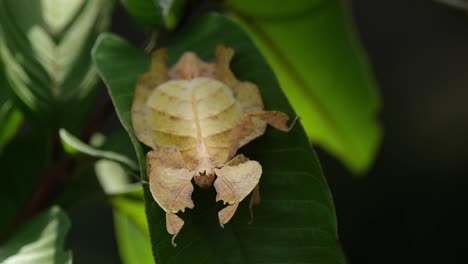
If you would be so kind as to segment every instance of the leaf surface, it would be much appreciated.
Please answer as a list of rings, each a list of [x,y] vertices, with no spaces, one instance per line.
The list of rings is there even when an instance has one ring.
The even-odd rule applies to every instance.
[[[83,142],[64,129],[60,129],[59,134],[65,149],[70,153],[83,153],[92,157],[105,159],[117,162],[124,165],[130,169],[136,171],[139,169],[138,165],[135,161],[128,157],[122,154],[116,152],[99,149],[91,146]]]
[[[119,250],[122,259],[125,264],[147,264],[154,263],[151,248],[151,243],[149,235],[148,225],[146,221],[145,208],[142,189],[141,188],[137,191],[133,191],[132,193],[122,194],[111,197],[111,201],[114,211],[114,220]]]
[[[0,61],[0,153],[5,145],[12,139],[16,132],[19,128],[22,122],[23,118],[21,112],[15,107],[13,103],[10,99],[7,93],[8,88],[8,84],[5,78],[3,66]]]
[[[89,109],[91,102],[90,97],[97,80],[89,53],[97,35],[108,26],[112,4],[111,0],[44,0],[40,1],[18,0],[5,0],[0,2],[0,57],[6,66],[6,77],[16,99],[26,116],[44,125],[62,126],[68,128],[79,128],[80,123]]]
[[[241,204],[233,219],[223,229],[218,224],[217,213],[222,207],[221,203],[215,203],[215,190],[203,191],[197,188],[192,195],[196,207],[180,215],[186,222],[176,241],[179,247],[173,248],[170,243],[171,237],[166,231],[164,210],[160,209],[145,186],[145,203],[154,257],[157,263],[279,263],[283,262],[308,263],[344,263],[343,255],[337,245],[337,234],[335,213],[331,195],[316,156],[301,125],[297,124],[290,133],[283,133],[269,128],[266,134],[242,148],[239,152],[260,163],[264,169],[260,182],[262,203],[255,208],[255,222],[249,226],[248,201]],[[238,79],[252,81],[258,85],[264,100],[266,109],[282,111],[294,116],[292,109],[279,86],[273,73],[250,39],[236,23],[220,15],[210,14],[196,22],[168,45],[170,65],[174,64],[182,53],[188,50],[195,51],[203,60],[213,61],[215,45],[222,44],[235,48],[236,54],[232,63],[232,68]],[[134,87],[137,77],[149,67],[150,57],[118,37],[105,33],[98,40],[93,50],[93,58],[101,76],[108,87],[119,117],[135,146],[142,170],[142,178],[146,178],[145,165],[145,158],[142,145],[136,140],[130,118]]]
[[[160,6],[164,20],[165,26],[169,29],[173,29],[177,24],[181,16],[182,10],[185,3],[185,0],[153,0],[156,4]]]
[[[163,21],[162,15],[162,11],[159,6],[154,3],[153,0],[120,0],[127,11],[136,22],[138,24],[143,27],[145,27],[153,30],[160,27]]]
[[[362,49],[357,41],[346,1],[340,0],[312,0],[284,1],[280,0],[268,1],[229,0],[225,3],[252,37],[274,70],[286,95],[301,118],[302,123],[310,139],[323,147],[342,161],[354,173],[363,174],[373,162],[381,140],[381,128],[376,119],[380,105],[379,95],[374,80]]]
[[[13,106],[13,103],[9,100],[4,102],[0,105],[0,153],[4,147],[13,137],[20,126],[22,122],[23,118],[21,112]]]
[[[69,220],[66,214],[58,207],[53,207],[48,210],[33,218],[28,222],[9,240],[0,249],[0,262],[4,264],[28,264],[32,263],[37,264],[72,264],[72,258],[71,253],[63,250],[63,246],[66,234],[70,226]]]

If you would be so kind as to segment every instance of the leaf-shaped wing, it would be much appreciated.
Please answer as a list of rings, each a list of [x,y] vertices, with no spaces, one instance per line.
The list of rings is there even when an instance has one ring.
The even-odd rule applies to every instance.
[[[152,147],[154,146],[150,133],[149,124],[149,109],[146,104],[148,98],[156,87],[168,79],[166,66],[167,62],[167,49],[159,49],[152,53],[152,62],[149,70],[143,74],[138,78],[135,90],[135,93],[132,105],[132,122],[137,138],[146,145]]]
[[[191,196],[193,189],[191,182],[194,173],[184,167],[183,161],[179,151],[174,148],[158,148],[148,153],[147,158],[150,189],[154,198],[161,207],[168,213],[176,213],[179,211],[183,211],[187,208],[193,208],[194,205]]]
[[[193,176],[193,172],[186,169],[181,155],[178,149],[170,147],[161,147],[149,152],[147,156],[147,160],[150,189],[153,197],[160,206],[166,213],[166,227],[169,234],[173,235],[172,240],[173,246],[176,246],[174,240],[184,224],[184,221],[175,214],[179,211],[185,211],[185,208],[193,208],[194,206],[191,196],[193,191],[193,186],[191,180]]]
[[[238,205],[255,187],[258,183],[262,172],[262,166],[256,161],[249,160],[235,166],[225,166],[220,169],[215,169],[215,173],[217,176],[214,186],[217,192],[216,201],[222,200],[230,205],[220,211],[218,215],[221,224],[227,223],[232,217]]]

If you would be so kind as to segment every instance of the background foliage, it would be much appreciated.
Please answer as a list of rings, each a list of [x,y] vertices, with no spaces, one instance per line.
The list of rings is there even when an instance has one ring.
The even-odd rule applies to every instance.
[[[353,32],[346,3],[342,1],[221,1],[145,0],[52,0],[30,1],[5,0],[0,2],[0,57],[1,61],[0,90],[0,160],[4,182],[0,195],[4,211],[0,220],[0,259],[8,263],[34,256],[43,258],[36,263],[71,263],[72,254],[63,250],[63,243],[69,226],[68,213],[93,203],[104,203],[113,208],[115,233],[122,262],[129,263],[184,263],[191,261],[218,263],[253,263],[283,261],[323,263],[345,263],[344,255],[339,246],[335,210],[329,189],[310,141],[320,145],[343,162],[353,173],[363,174],[374,160],[381,136],[380,127],[375,119],[379,106],[379,97],[365,59]],[[267,109],[284,111],[294,116],[296,110],[302,121],[290,134],[272,131],[240,151],[263,164],[262,189],[263,203],[257,207],[256,224],[247,225],[246,203],[242,205],[232,222],[222,229],[216,224],[216,213],[222,205],[214,203],[214,192],[195,191],[196,209],[185,213],[186,226],[178,238],[180,246],[174,249],[170,245],[161,210],[138,179],[146,179],[145,148],[135,139],[130,122],[130,110],[135,80],[149,65],[149,51],[162,46],[170,48],[170,65],[186,50],[194,50],[205,60],[212,60],[214,47],[221,43],[233,47],[237,52],[231,68],[240,79],[252,81],[260,87]],[[147,47],[134,47],[122,38],[107,33],[114,4],[124,8]],[[110,98],[97,89],[97,72],[107,86]],[[109,121],[115,110],[122,125]]]

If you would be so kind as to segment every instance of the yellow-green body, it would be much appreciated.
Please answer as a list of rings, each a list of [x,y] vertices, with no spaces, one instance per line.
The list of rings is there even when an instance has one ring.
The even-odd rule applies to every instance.
[[[286,124],[288,117],[284,113],[263,111],[263,103],[258,89],[253,83],[237,81],[230,69],[229,64],[234,53],[232,49],[219,46],[216,52],[216,62],[211,64],[203,62],[194,54],[190,52],[185,53],[174,67],[167,69],[167,50],[161,49],[155,52],[150,70],[142,75],[137,82],[132,110],[132,121],[136,135],[140,141],[152,148],[147,157],[148,174],[150,189],[156,201],[166,213],[167,231],[175,237],[182,227],[184,222],[176,213],[195,206],[190,198],[193,191],[192,178],[199,187],[208,188],[213,184],[217,192],[217,201],[222,200],[229,205],[219,212],[220,225],[225,224],[231,219],[241,201],[254,189],[250,207],[259,202],[258,184],[262,171],[261,165],[255,161],[249,160],[242,155],[235,156],[238,149],[264,133],[268,123],[281,130],[288,131]]]
[[[221,82],[213,79],[203,77],[190,80],[172,80],[157,87],[146,104],[151,108],[151,135],[156,144],[162,146],[172,146],[178,148],[186,164],[190,170],[212,174],[213,170],[228,161],[231,136],[235,126],[241,120],[243,113],[240,103],[236,99],[231,89]]]

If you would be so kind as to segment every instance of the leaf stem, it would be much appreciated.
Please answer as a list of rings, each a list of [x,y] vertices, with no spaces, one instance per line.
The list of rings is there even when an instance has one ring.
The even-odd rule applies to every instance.
[[[149,39],[147,44],[144,49],[145,53],[151,53],[151,52],[154,48],[155,47],[159,36],[158,31],[152,31],[152,32]]]

